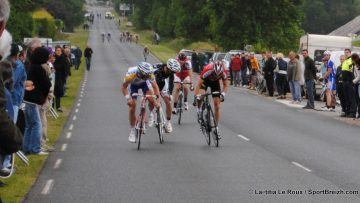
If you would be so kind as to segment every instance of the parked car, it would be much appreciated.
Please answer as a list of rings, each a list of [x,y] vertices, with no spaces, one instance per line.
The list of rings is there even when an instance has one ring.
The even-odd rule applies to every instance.
[[[212,56],[213,57],[209,60],[212,61],[222,61],[224,58],[226,54],[226,53],[219,52],[215,52]]]

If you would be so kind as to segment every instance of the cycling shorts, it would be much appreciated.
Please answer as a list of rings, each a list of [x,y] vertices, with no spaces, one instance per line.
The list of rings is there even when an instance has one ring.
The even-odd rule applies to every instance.
[[[137,96],[133,96],[134,93],[138,93],[139,89],[142,89],[142,93],[145,95],[148,91],[153,89],[150,81],[148,80],[147,80],[142,83],[138,84],[132,84],[129,86],[130,94],[131,95],[133,99],[137,99]]]
[[[205,79],[203,83],[200,88],[201,89],[205,90],[206,92],[207,90],[207,88],[210,87],[211,91],[211,93],[215,92],[219,92],[219,93],[221,92],[220,81],[213,81]],[[213,98],[218,97],[220,97],[220,94],[215,94],[217,95],[212,95]]]
[[[191,82],[190,77],[189,75],[188,75],[184,77],[179,77],[176,75],[174,75],[174,82],[182,82],[183,81],[185,83],[190,83]]]

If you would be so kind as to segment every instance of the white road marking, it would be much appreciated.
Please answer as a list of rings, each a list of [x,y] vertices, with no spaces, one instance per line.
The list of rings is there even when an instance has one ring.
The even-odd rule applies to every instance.
[[[49,179],[46,183],[41,193],[41,194],[46,195],[48,195],[50,192],[53,186],[54,181],[53,179]]]
[[[83,97],[83,94],[81,94],[80,97]]]
[[[301,104],[293,104],[289,103],[292,101],[284,100],[274,100],[280,103],[284,104],[288,106],[297,108],[301,108],[304,106]]]
[[[79,99],[78,102],[81,102],[82,100],[83,99]]]
[[[60,166],[62,162],[62,159],[57,159],[56,163],[55,161],[54,169],[58,169]]]
[[[84,91],[79,92],[82,94],[84,94]]]
[[[250,141],[250,139],[244,136],[239,134],[240,135],[236,135],[242,139],[244,139],[246,141]]]
[[[67,139],[70,139],[72,135],[71,131],[70,133],[69,131],[66,136]]]
[[[79,103],[77,105],[79,108],[81,104]]]
[[[308,172],[312,172],[310,169],[296,162],[292,162],[293,165],[294,163],[294,165],[303,169]]]
[[[75,108],[75,113],[78,113],[79,111],[78,107],[76,110]]]
[[[69,128],[69,130],[73,130],[74,126],[72,123]]]
[[[74,122],[77,118],[76,116],[73,116],[73,117]]]
[[[66,151],[67,147],[67,144],[63,144],[61,148],[61,151]]]

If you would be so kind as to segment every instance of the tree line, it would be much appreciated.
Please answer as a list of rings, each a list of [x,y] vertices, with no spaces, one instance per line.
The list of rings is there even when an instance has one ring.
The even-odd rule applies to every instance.
[[[68,0],[64,1],[54,0],[10,0],[11,13],[7,28],[12,33],[14,41],[18,42],[22,41],[24,37],[30,37],[34,36],[45,37],[54,37],[55,33],[54,29],[62,30],[71,32],[77,26],[83,22],[84,14],[83,7],[86,0]],[[33,13],[40,10],[35,16]],[[43,16],[45,17],[38,17]]]
[[[218,44],[225,49],[231,49],[238,48],[243,49],[245,45],[250,44],[257,50],[267,49],[284,51],[293,50],[297,50],[300,36],[307,32],[312,33],[326,34],[340,26],[359,14],[359,0],[344,0],[340,1],[334,0],[248,0],[199,0],[195,1],[191,0],[115,0],[116,7],[121,3],[133,3],[135,6],[135,11],[131,17],[134,24],[138,29],[151,29],[168,38],[184,38],[190,41],[209,40]]]

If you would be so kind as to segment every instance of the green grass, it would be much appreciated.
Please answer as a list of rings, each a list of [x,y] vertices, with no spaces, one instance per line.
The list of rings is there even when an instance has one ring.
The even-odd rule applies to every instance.
[[[26,166],[18,159],[15,161],[17,170],[14,176],[9,179],[0,179],[7,184],[7,186],[3,188],[0,188],[0,196],[4,202],[9,203],[17,202],[21,202],[32,186],[36,180],[48,156],[36,156],[32,155],[34,156],[29,156],[30,166]],[[80,69],[76,71],[72,68],[72,74],[69,80],[68,88],[68,96],[62,99],[62,107],[64,112],[59,114],[60,116],[56,121],[50,116],[48,116],[48,134],[50,139],[49,143],[52,147],[58,139],[67,120],[73,105],[78,92],[79,87],[84,75],[85,69],[85,61],[83,58]],[[80,46],[82,50],[85,48],[88,40],[88,32],[83,31],[78,29],[74,34],[64,35],[64,40],[69,40],[73,45]]]
[[[165,39],[161,38],[161,41],[159,45],[152,44],[153,32],[149,30],[138,30],[133,27],[126,27],[125,25],[127,21],[122,20],[120,28],[123,31],[127,30],[131,32],[139,35],[140,39],[139,43],[143,46],[147,46],[152,54],[165,63],[169,58],[174,58],[181,49],[188,49],[192,50],[203,49],[207,49],[214,50],[215,44],[208,42],[193,42],[191,43],[186,40],[181,38],[171,39]]]

